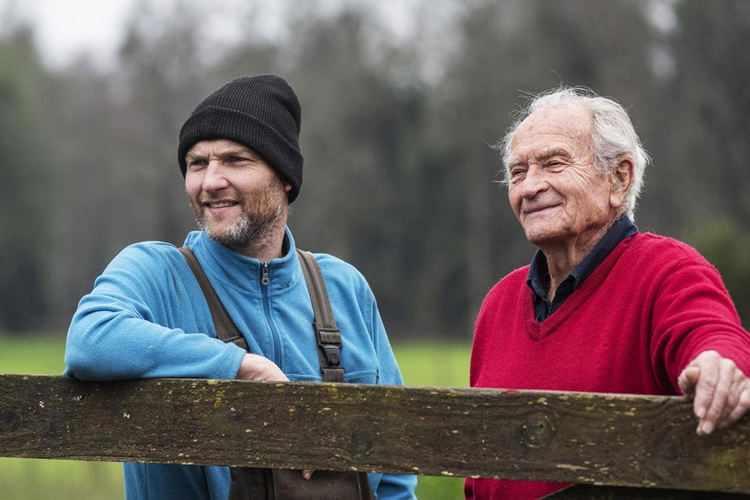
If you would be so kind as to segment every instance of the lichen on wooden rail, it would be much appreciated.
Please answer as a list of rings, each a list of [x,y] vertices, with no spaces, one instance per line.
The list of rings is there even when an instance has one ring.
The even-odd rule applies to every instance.
[[[481,389],[429,388],[317,383],[271,383],[185,379],[167,379],[90,383],[49,376],[0,375],[0,456],[13,457],[324,469],[573,482],[586,484],[750,493],[750,424],[746,417],[731,428],[701,438],[695,434],[696,421],[685,398]]]

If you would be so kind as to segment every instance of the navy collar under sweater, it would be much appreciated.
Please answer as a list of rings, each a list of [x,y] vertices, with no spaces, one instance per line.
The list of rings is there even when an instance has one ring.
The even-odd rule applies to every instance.
[[[612,226],[603,237],[571,273],[568,277],[561,282],[554,295],[553,301],[548,300],[546,291],[550,281],[549,272],[546,258],[541,250],[537,250],[531,262],[527,280],[527,284],[532,291],[536,320],[540,323],[546,319],[573,293],[598,265],[602,263],[618,244],[638,231],[637,226],[626,216],[622,216]]]

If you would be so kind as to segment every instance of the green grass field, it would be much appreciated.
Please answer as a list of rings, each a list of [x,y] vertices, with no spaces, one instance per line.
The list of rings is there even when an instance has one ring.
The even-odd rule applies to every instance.
[[[110,463],[0,458],[0,498],[11,500],[38,500],[53,498],[60,500],[104,500],[125,498],[120,463]],[[416,386],[468,387],[469,343],[460,344],[420,342],[413,344],[394,344],[394,350],[407,385]],[[0,373],[51,374],[61,374],[63,369],[64,338],[60,336],[9,337],[0,335]],[[420,500],[450,500],[463,498],[463,479],[421,476],[416,494]]]

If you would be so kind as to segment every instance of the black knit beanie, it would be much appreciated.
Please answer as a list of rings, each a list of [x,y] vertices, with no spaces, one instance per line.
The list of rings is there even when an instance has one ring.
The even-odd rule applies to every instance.
[[[283,78],[273,75],[240,77],[226,84],[211,94],[198,105],[181,128],[179,139],[178,160],[184,177],[186,173],[186,154],[194,144],[203,140],[228,139],[247,146],[260,155],[281,178],[293,186],[288,194],[289,204],[297,198],[302,182],[303,158],[299,148],[298,139],[300,130],[301,106],[293,90]]]

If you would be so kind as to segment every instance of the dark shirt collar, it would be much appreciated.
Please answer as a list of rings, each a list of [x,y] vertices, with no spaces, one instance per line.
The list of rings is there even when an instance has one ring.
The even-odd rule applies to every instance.
[[[541,322],[552,314],[581,284],[606,258],[618,244],[627,238],[637,233],[638,227],[626,216],[622,216],[612,226],[602,238],[578,265],[565,280],[560,283],[551,303],[547,297],[547,290],[550,280],[547,260],[541,250],[537,250],[531,262],[527,280],[527,284],[532,291],[537,322]]]

